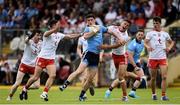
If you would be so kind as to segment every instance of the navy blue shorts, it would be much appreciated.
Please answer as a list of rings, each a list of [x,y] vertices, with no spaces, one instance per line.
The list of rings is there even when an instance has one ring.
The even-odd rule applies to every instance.
[[[129,72],[133,72],[135,68],[134,67],[132,64],[128,63],[127,68],[128,73]],[[140,63],[136,63],[137,66],[140,67],[141,67]]]
[[[88,51],[84,53],[82,61],[88,65],[88,66],[93,67],[97,67],[99,62],[99,54],[98,54],[91,52]]]

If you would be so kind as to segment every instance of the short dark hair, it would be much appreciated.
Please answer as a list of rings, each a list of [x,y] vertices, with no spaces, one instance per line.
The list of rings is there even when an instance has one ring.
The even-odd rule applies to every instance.
[[[130,24],[131,26],[131,21],[127,19],[123,20],[127,22]]]
[[[153,19],[153,21],[160,22],[161,24],[161,17],[157,16],[156,15]]]
[[[144,29],[139,29],[138,28],[137,33],[140,32],[144,32]]]
[[[91,18],[91,17],[95,19],[95,16],[93,14],[89,14],[86,16],[86,20],[87,18]]]
[[[34,34],[39,33],[40,35],[41,31],[39,30],[33,30],[32,33],[32,35],[36,35]]]
[[[30,39],[34,37],[36,33],[39,33],[40,35],[41,31],[39,30],[31,30],[33,31],[29,31],[27,32],[28,38],[29,39]]]
[[[48,23],[48,27],[50,27],[50,28],[59,21],[57,20],[50,20]]]
[[[57,14],[55,14],[54,19],[55,20],[60,20],[61,18],[61,16]]]

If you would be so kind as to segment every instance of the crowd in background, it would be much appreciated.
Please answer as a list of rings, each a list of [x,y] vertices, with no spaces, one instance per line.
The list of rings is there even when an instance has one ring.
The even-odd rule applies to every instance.
[[[180,0],[0,0],[0,30],[5,30],[1,32],[2,38],[2,44],[4,45],[10,42],[13,38],[23,33],[16,30],[21,29],[39,29],[44,33],[48,28],[48,21],[52,19],[58,19],[61,24],[61,32],[66,33],[77,33],[82,32],[86,25],[84,18],[90,12],[95,14],[97,24],[108,26],[109,25],[120,22],[125,19],[131,20],[132,24],[129,30],[132,35],[137,31],[137,28],[148,28],[145,23],[154,16],[160,16],[166,20],[165,26],[167,26],[176,20],[180,18],[177,14],[180,14]],[[4,81],[6,81],[6,84],[12,84],[13,80],[15,80],[12,74],[14,73],[9,73],[10,69],[14,69],[15,67],[11,68],[7,65],[0,67],[1,71],[4,69],[5,76]],[[77,42],[72,41],[69,43],[71,47],[66,47],[66,43],[60,47],[62,48],[68,48],[60,51],[65,51],[69,54],[76,54],[76,47]],[[7,56],[2,56],[0,61],[6,61]],[[4,80],[1,78],[0,82]],[[1,77],[2,77],[2,73],[0,77]],[[60,42],[63,43],[65,42]],[[73,60],[73,56],[72,57]]]
[[[14,28],[17,29],[21,28],[22,29],[40,29],[45,31],[47,28],[47,24],[50,19],[58,18],[61,23],[62,31],[65,33],[77,32],[81,32],[85,26],[84,16],[92,11],[96,16],[96,20],[98,24],[105,25],[111,24],[115,21],[120,21],[124,19],[130,20],[131,22],[139,27],[145,27],[148,20],[154,16],[159,16],[167,20],[166,25],[168,25],[174,21],[178,18],[178,12],[180,12],[180,3],[178,3],[178,0],[0,0],[0,27],[10,29]]]

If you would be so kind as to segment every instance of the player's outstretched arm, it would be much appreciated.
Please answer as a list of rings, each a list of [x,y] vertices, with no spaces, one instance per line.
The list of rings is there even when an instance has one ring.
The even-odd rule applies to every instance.
[[[123,40],[117,40],[119,41],[115,44],[111,45],[106,44],[102,44],[100,47],[100,49],[115,49],[119,47],[123,46],[128,43],[131,39],[129,36],[127,41]]]
[[[100,29],[101,28],[97,25],[94,25],[89,27],[90,31],[91,32],[87,32],[83,33],[83,36],[85,40],[86,40],[93,36],[93,35],[97,35],[96,34]]]
[[[84,36],[85,41],[86,40],[93,36],[94,35],[96,34],[92,31],[93,32],[88,32],[84,33],[83,38]]]
[[[66,35],[65,35],[64,39],[72,39],[77,38],[81,36],[81,34],[68,34]]]
[[[116,44],[110,45],[106,44],[102,44],[100,47],[100,49],[115,49],[121,46],[122,45],[118,43]]]

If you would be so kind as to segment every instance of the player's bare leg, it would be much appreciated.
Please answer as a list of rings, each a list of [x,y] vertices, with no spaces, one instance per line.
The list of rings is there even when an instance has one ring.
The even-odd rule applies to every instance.
[[[161,87],[162,91],[162,95],[161,100],[167,101],[168,100],[169,100],[167,96],[166,95],[166,90],[167,86],[166,82],[167,78],[167,70],[168,72],[167,67],[166,65],[160,65],[161,74],[162,78]]]
[[[85,70],[87,66],[85,63],[81,62],[79,66],[76,71],[75,71],[71,74],[70,75],[63,85],[58,88],[62,91],[73,81],[74,77],[75,78]]]
[[[84,101],[85,99],[84,100],[84,95],[89,88],[92,84],[94,78],[97,72],[98,68],[94,67],[91,67],[87,69],[87,77],[85,78],[87,78],[82,88],[82,90],[80,94],[79,99],[80,101]]]
[[[94,86],[93,82],[92,82],[89,88],[89,93],[90,91],[91,96],[94,96],[95,92],[94,90]],[[83,71],[85,72],[85,75],[83,77],[82,84],[85,84],[87,78],[86,78],[88,74],[87,71],[88,70]],[[85,96],[86,98],[86,93]]]
[[[40,85],[40,78],[32,84],[29,88],[30,89],[39,89]],[[32,76],[34,75],[30,75],[30,79]]]
[[[156,79],[157,73],[157,69],[150,69],[151,75],[151,86],[152,94],[152,98],[153,100],[157,100],[156,89]]]
[[[16,81],[13,86],[12,86],[9,94],[6,100],[8,101],[13,99],[12,98],[17,89],[21,83],[23,78],[25,74],[22,72],[18,70],[17,77],[16,76]]]
[[[139,76],[137,75],[133,72],[126,72],[126,77],[129,78],[130,77],[131,78],[135,78],[135,79]]]
[[[123,94],[122,101],[128,101],[127,93],[126,89],[127,90],[126,82],[125,78],[126,74],[127,65],[119,65],[118,76],[119,81],[121,84]]]
[[[142,78],[146,78],[144,76],[144,72],[141,70],[137,71],[135,73],[133,72],[126,72],[126,78],[129,78],[130,77],[135,79],[136,80],[134,84],[133,83],[133,87],[132,90],[135,91],[136,91],[136,89],[140,86]],[[113,82],[107,91],[106,90],[105,98],[109,98],[110,96],[111,91],[119,84],[120,84],[120,83],[119,79],[114,80]],[[134,96],[133,98],[135,98]],[[135,92],[134,93],[135,95]]]
[[[117,80],[114,80],[109,88],[110,92],[111,91],[119,84],[119,79],[115,79]]]
[[[106,90],[105,95],[105,97],[106,99],[110,97],[111,93],[115,87],[117,87],[120,83],[121,85],[121,80],[120,82],[118,78],[114,80],[108,90]]]
[[[49,77],[45,85],[45,88],[50,89],[50,88],[52,85],[55,79],[56,75],[56,69],[55,65],[49,65],[45,68],[47,68]]]
[[[23,78],[25,74],[26,73],[24,73],[20,71],[18,71],[15,84],[13,85],[8,96],[7,100],[11,100],[14,94],[21,83]],[[40,79],[39,79],[31,85],[29,89],[38,89],[40,86]],[[33,75],[29,76],[32,77],[32,76]]]
[[[23,88],[23,89],[20,95],[19,96],[20,100],[24,100],[23,99],[27,100],[28,96],[27,95],[27,91],[32,84],[39,79],[40,76],[42,72],[43,71],[41,67],[37,66],[36,65],[34,75],[31,77]]]
[[[136,93],[136,90],[140,85],[144,78],[145,82],[146,80],[146,76],[145,78],[144,73],[142,69],[138,70],[135,71],[136,77],[135,76],[136,81],[135,81],[131,90],[129,93],[129,96],[133,98],[137,98],[138,96],[134,93]]]
[[[105,95],[106,100],[108,98],[109,98],[112,91],[118,84],[123,84],[120,82],[124,82],[125,81],[120,81],[118,77],[116,80],[114,80],[108,90],[106,90]],[[131,77],[136,78],[137,76],[137,75],[131,72],[125,72],[124,78],[125,77]],[[120,68],[116,68],[117,70]]]
[[[42,94],[39,96],[46,101],[48,101],[48,92],[52,85],[55,79],[56,75],[56,67],[53,63],[53,65],[49,65],[45,68],[47,68],[47,72],[49,76],[46,82],[45,87]]]
[[[134,87],[137,88],[139,87],[142,81],[142,79],[145,79],[146,81],[146,76],[145,78],[144,73],[142,69],[141,69],[137,71],[135,71],[135,74],[139,77],[136,77],[141,79],[136,79],[135,84],[134,82]]]

